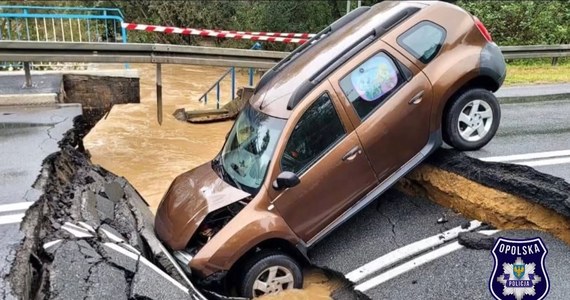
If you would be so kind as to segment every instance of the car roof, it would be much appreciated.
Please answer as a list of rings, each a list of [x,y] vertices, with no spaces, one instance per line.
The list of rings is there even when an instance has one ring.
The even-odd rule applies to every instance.
[[[320,70],[330,65],[331,61],[337,57],[374,29],[383,24],[392,22],[395,17],[404,10],[411,8],[419,9],[433,4],[428,1],[383,1],[373,6],[347,24],[328,34],[326,38],[319,39],[305,50],[278,70],[276,75],[270,77],[265,83],[263,78],[258,84],[256,91],[250,100],[250,104],[255,108],[266,114],[280,118],[288,118],[292,111],[287,107],[293,94],[306,82],[310,80]]]

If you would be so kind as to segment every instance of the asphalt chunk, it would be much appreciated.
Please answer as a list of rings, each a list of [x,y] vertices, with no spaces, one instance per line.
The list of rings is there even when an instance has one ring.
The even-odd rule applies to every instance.
[[[81,203],[81,207],[80,212],[82,217],[86,223],[92,226],[97,227],[100,225],[100,221],[96,205],[97,205],[96,200],[95,202],[96,197],[95,193],[91,190],[87,190],[82,193]]]
[[[99,214],[99,218],[105,221],[109,222],[114,220],[115,216],[115,203],[106,198],[99,195],[96,195],[97,210]]]
[[[157,271],[158,268],[142,258],[140,263],[139,261],[138,269],[134,277],[132,285],[131,298],[154,299],[184,299],[189,297],[188,289],[183,286],[169,277],[166,273]]]
[[[116,203],[120,201],[123,197],[124,195],[124,191],[120,183],[116,181],[112,181],[114,182],[104,184],[103,189],[104,193],[107,195],[108,199]]]
[[[489,236],[481,233],[475,232],[461,232],[458,236],[458,243],[464,247],[476,250],[490,250],[494,247],[495,239],[493,236]]]
[[[128,286],[124,272],[104,263],[100,263],[92,267],[88,283],[88,288],[86,300],[105,299],[109,299],[124,300],[128,299],[127,292]]]
[[[70,240],[64,242],[55,254],[54,260],[51,266],[51,270],[49,276],[49,291],[50,299],[59,299],[63,300],[72,299],[82,299],[87,296],[87,291],[89,286],[88,281],[90,274],[90,268],[94,265],[85,261],[85,255],[81,252],[78,243]]]

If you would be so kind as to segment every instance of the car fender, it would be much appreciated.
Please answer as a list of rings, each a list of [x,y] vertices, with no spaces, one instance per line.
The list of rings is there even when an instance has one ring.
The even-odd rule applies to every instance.
[[[247,211],[246,208],[235,217],[206,244],[195,256],[192,260],[191,264],[192,270],[198,272],[200,276],[205,277],[210,275],[215,272],[223,271],[227,271],[245,254],[255,246],[270,239],[281,239],[287,241],[294,246],[302,242],[298,238],[281,217],[277,214],[267,210],[263,211],[256,209],[253,211]]]

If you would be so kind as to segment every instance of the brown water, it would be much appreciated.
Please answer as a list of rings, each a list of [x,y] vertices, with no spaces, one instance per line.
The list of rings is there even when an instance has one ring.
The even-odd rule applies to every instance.
[[[189,109],[215,108],[215,100],[205,105],[198,102],[198,98],[226,69],[222,68],[172,65],[164,65],[162,69],[163,87],[163,124],[159,125],[156,118],[155,65],[142,65],[132,64],[131,68],[139,70],[141,91],[141,104],[115,105],[107,117],[99,122],[84,139],[85,146],[91,154],[93,163],[98,164],[112,172],[129,180],[149,204],[154,213],[162,197],[172,180],[178,175],[212,159],[222,146],[226,134],[232,125],[232,121],[208,124],[191,124],[176,120],[172,115],[175,109],[182,107]],[[276,300],[285,299],[330,299],[329,295],[334,287],[325,275],[315,271],[307,272],[304,290],[294,290],[263,298]],[[247,73],[238,73],[238,86],[247,84]],[[121,68],[121,65],[114,66],[104,65],[97,69]],[[229,81],[222,86],[222,91],[229,91]],[[212,93],[210,99],[215,99]]]

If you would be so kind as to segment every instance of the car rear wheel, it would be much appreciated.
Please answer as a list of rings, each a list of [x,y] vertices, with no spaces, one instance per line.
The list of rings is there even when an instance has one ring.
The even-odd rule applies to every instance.
[[[456,98],[451,105],[444,118],[443,131],[444,141],[456,149],[466,151],[479,149],[486,145],[495,135],[499,125],[501,115],[499,103],[493,93],[484,89],[472,89],[466,91]]]
[[[244,265],[243,269],[244,273],[241,284],[240,291],[241,296],[248,298],[254,298],[266,295],[275,294],[281,291],[294,288],[302,288],[303,284],[303,275],[300,265],[292,258],[282,252],[272,251],[260,251],[251,257]]]

